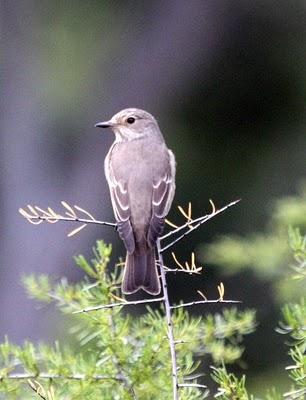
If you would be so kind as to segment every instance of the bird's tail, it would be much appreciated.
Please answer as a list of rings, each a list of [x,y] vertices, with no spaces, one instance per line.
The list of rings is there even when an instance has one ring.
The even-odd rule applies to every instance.
[[[140,288],[144,290],[149,294],[156,295],[160,293],[160,285],[155,259],[154,248],[137,249],[131,254],[127,253],[124,274],[123,278],[122,289],[123,293],[128,294],[133,293],[140,289]]]

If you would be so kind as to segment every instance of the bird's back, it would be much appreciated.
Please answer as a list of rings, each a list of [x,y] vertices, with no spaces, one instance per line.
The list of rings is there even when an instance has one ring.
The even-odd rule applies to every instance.
[[[140,240],[142,235],[146,235],[148,226],[150,222],[152,214],[152,203],[153,183],[161,177],[165,175],[169,168],[169,153],[164,142],[159,140],[153,141],[143,137],[142,139],[125,142],[116,143],[112,148],[106,162],[106,170],[110,159],[112,171],[117,181],[127,185],[127,189],[129,194],[129,202],[131,210],[131,222],[134,228],[136,241]]]

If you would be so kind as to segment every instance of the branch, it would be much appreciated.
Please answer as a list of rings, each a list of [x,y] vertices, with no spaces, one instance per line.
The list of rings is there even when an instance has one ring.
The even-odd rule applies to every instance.
[[[238,199],[228,204],[222,208],[218,210],[215,208],[214,203],[210,201],[213,206],[212,211],[212,213],[197,218],[192,220],[193,219],[188,219],[188,221],[184,224],[171,231],[164,235],[160,237],[160,240],[163,240],[170,236],[177,233],[185,228],[190,227],[191,230],[193,228],[192,224],[200,222],[203,221],[202,223],[216,215],[224,211],[228,208],[236,204],[242,200]]]
[[[166,274],[169,273],[185,273],[189,275],[193,275],[195,274],[199,275],[200,273],[201,272],[190,270],[179,268],[177,268],[173,269],[165,266],[163,267]]]
[[[212,213],[196,219],[191,221],[186,222],[185,224],[171,231],[165,235],[161,237],[160,236],[160,241],[180,231],[185,228],[190,226],[192,224],[196,223],[196,225],[194,225],[181,235],[170,243],[164,247],[160,249],[161,253],[167,250],[173,246],[175,244],[193,231],[198,228],[203,224],[217,215],[223,212],[228,208],[236,204],[241,200],[239,199],[237,200],[232,202],[218,210],[213,209]]]
[[[203,300],[195,301],[187,303],[183,303],[176,305],[170,306],[171,309],[175,309],[183,307],[187,307],[200,304],[217,303],[227,303],[234,304],[241,303],[241,301],[231,300],[215,299],[217,300]]]
[[[137,400],[135,392],[133,386],[129,381],[129,380],[121,363],[120,359],[117,354],[112,345],[108,347],[111,349],[114,357],[114,360],[113,360],[118,372],[119,372],[120,376],[122,376],[123,383],[125,387],[131,395],[133,399],[133,400]],[[113,316],[113,312],[109,313],[110,328],[114,337],[116,337],[117,332],[116,331],[116,327]]]
[[[107,226],[116,227],[118,224],[102,221],[96,220],[89,212],[80,207],[76,205],[72,207],[63,200],[61,203],[65,209],[65,216],[57,213],[51,208],[49,207],[45,210],[37,206],[28,205],[26,209],[19,208],[19,213],[31,223],[37,225],[45,221],[49,223],[56,223],[60,221],[70,222],[74,222],[83,223],[79,227],[75,229],[68,234],[68,237],[72,236],[78,233],[89,224],[103,225]],[[78,216],[77,212],[84,214],[89,218],[83,218]]]
[[[114,303],[112,303],[104,305],[100,305],[92,307],[88,307],[81,310],[75,311],[74,310],[73,314],[85,313],[87,312],[96,311],[102,309],[114,308],[115,307],[125,306],[141,304],[145,304],[150,303],[163,301],[165,297],[160,297],[158,298],[141,300],[131,301],[126,301]]]
[[[105,225],[103,226],[117,227],[116,223],[98,220],[92,216],[89,212],[76,205],[72,207],[63,200],[61,203],[65,209],[66,216],[56,213],[53,209],[49,207],[45,210],[37,206],[28,205],[26,208],[19,208],[19,213],[31,223],[37,225],[45,221],[49,223],[55,223],[60,221],[69,222],[77,222],[83,224],[69,233],[68,236],[72,236],[79,232],[88,224]],[[159,240],[162,241],[186,228],[190,229],[187,231],[165,247],[161,249],[161,253],[165,251],[191,232],[210,219],[226,210],[228,208],[238,203],[240,199],[237,200],[232,202],[218,210],[217,210],[212,202],[213,208],[211,213],[192,220],[188,218],[186,223],[160,237]],[[77,212],[84,214],[89,218],[78,217]]]
[[[44,379],[55,380],[60,379],[75,380],[79,381],[84,380],[93,380],[97,381],[102,380],[106,380],[125,381],[120,375],[115,376],[101,375],[95,375],[89,376],[85,374],[74,374],[70,375],[52,374],[42,372],[37,374],[25,373],[12,373],[5,376],[0,376],[0,381],[8,379],[11,380],[19,380],[36,379],[41,378],[39,379]]]
[[[178,384],[177,369],[177,359],[175,345],[175,341],[174,337],[172,320],[171,315],[171,308],[169,300],[165,271],[161,266],[160,271],[162,284],[164,296],[164,300],[166,315],[166,319],[168,327],[168,336],[171,356],[172,366],[172,374],[173,396],[173,400],[179,400],[178,388],[179,388]],[[163,260],[161,251],[161,247],[160,238],[157,241],[157,247],[159,262],[162,267],[163,265]]]
[[[201,272],[202,268],[203,267],[197,267],[195,263],[195,256],[194,252],[192,252],[191,257],[191,262],[190,264],[186,261],[184,266],[181,262],[179,262],[174,252],[171,253],[174,261],[179,268],[178,270],[182,271],[186,273],[193,274],[198,274]],[[164,266],[164,268],[168,268],[166,267]]]
[[[193,253],[190,264],[186,261],[184,266],[178,261],[174,253],[172,253],[174,260],[179,268],[172,270],[164,266],[163,261],[162,253],[172,247],[186,236],[206,222],[240,201],[236,200],[218,210],[210,199],[212,207],[212,212],[204,216],[192,220],[191,204],[189,203],[187,212],[184,211],[182,207],[178,207],[181,213],[186,218],[187,222],[177,228],[175,224],[169,223],[176,228],[157,239],[158,260],[160,268],[160,274],[163,291],[163,296],[158,298],[132,301],[121,301],[104,305],[89,307],[72,312],[75,314],[83,313],[105,309],[109,309],[131,305],[144,304],[163,301],[165,306],[165,315],[167,323],[167,330],[171,357],[172,373],[173,400],[179,400],[179,388],[184,387],[189,387],[206,388],[206,386],[195,383],[178,383],[176,345],[180,341],[175,341],[173,329],[171,310],[182,307],[187,307],[198,304],[219,303],[240,303],[240,301],[224,300],[224,286],[222,282],[218,287],[220,297],[216,300],[207,300],[205,296],[199,291],[204,300],[196,301],[174,305],[170,304],[167,286],[166,275],[169,272],[199,273],[202,268],[195,265],[195,258]],[[40,207],[28,205],[27,210],[20,208],[19,211],[28,221],[35,224],[39,224],[44,221],[51,223],[55,223],[59,221],[79,222],[83,224],[71,232],[67,236],[71,236],[79,232],[88,224],[107,225],[115,228],[118,224],[96,220],[89,212],[77,206],[72,207],[65,202],[61,202],[65,210],[65,216],[58,214],[50,207],[46,210],[41,209]],[[11,374],[6,377],[9,379],[25,379],[34,378],[57,379],[61,378],[82,380],[87,378],[96,380],[103,379],[119,380],[128,388],[134,399],[136,398],[134,390],[129,384],[127,377],[120,375],[114,377],[110,377],[105,375],[96,375],[90,378],[83,374],[79,374],[67,376],[47,374],[42,373],[36,376],[29,374]],[[187,228],[189,229],[164,247],[162,247],[160,242]],[[75,211],[85,214],[89,218],[80,218]],[[118,372],[123,372],[119,363],[116,365],[120,367]]]

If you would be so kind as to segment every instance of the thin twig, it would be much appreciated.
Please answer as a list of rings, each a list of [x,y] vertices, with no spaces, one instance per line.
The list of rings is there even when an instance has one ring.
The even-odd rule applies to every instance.
[[[173,400],[179,400],[179,387],[191,387],[206,388],[206,386],[195,383],[178,383],[176,345],[180,341],[175,341],[174,336],[171,310],[182,307],[187,307],[199,304],[218,303],[240,303],[240,301],[228,300],[223,300],[224,292],[223,284],[218,287],[220,297],[216,300],[207,300],[203,294],[203,300],[175,305],[170,304],[167,286],[166,275],[169,272],[181,272],[196,273],[197,271],[191,269],[194,265],[194,257],[193,255],[190,270],[187,262],[185,268],[173,270],[164,267],[162,253],[173,246],[193,231],[212,218],[239,202],[241,200],[236,200],[217,210],[212,202],[212,211],[210,214],[191,220],[191,203],[188,208],[187,222],[162,236],[157,241],[158,258],[160,267],[160,273],[163,290],[163,296],[158,298],[133,301],[125,301],[85,308],[74,312],[75,314],[130,305],[145,304],[163,301],[165,305],[165,310],[167,325],[167,329],[171,358],[172,372]],[[74,210],[66,202],[61,203],[67,210],[65,213],[67,217],[57,214],[49,207],[47,212],[37,207],[28,206],[32,215],[22,209],[18,211],[30,222],[37,224],[43,221],[51,222],[51,223],[59,221],[78,222],[84,224],[92,224],[116,227],[118,224],[96,220],[91,214],[79,207],[75,206],[77,210],[86,214],[90,219],[78,218]],[[95,380],[106,379],[121,381],[130,391],[134,399],[136,399],[136,395],[121,368],[119,368],[120,375],[114,377],[110,377],[105,375],[95,375],[89,378],[84,374],[76,374],[68,376],[47,374],[43,373],[37,375],[21,373],[17,374],[10,374],[0,379],[21,379],[39,378],[46,379],[70,379],[81,380],[86,378]],[[168,244],[162,247],[160,242],[187,228],[189,229]],[[85,225],[70,232],[70,236],[81,230]]]
[[[202,384],[192,383],[184,383],[182,384],[178,384],[179,387],[188,387],[203,388],[207,388],[207,386]]]
[[[173,396],[173,400],[179,400],[178,386],[177,367],[177,359],[175,345],[175,341],[174,337],[172,320],[171,315],[171,308],[169,300],[165,270],[164,272],[164,268],[160,268],[161,279],[162,283],[164,298],[165,309],[166,313],[167,329],[171,356],[172,366],[172,374]],[[160,238],[157,241],[157,247],[159,262],[162,267],[163,265],[163,260],[161,251],[161,247]]]
[[[47,396],[46,398],[40,391],[42,390],[42,387],[40,386],[36,387],[33,382],[29,379],[28,382],[28,384],[32,391],[33,390],[41,399],[46,400],[47,400]]]
[[[176,305],[170,306],[171,309],[175,309],[183,307],[187,307],[200,304],[215,303],[229,303],[234,304],[241,303],[241,301],[231,300],[225,300],[217,299],[215,300],[205,300],[195,301],[187,303],[183,303]]]
[[[81,218],[65,217],[61,216],[55,217],[51,217],[43,216],[37,215],[39,216],[33,216],[26,219],[30,219],[33,220],[52,221],[60,221],[73,222],[77,222],[86,224],[90,224],[103,225],[112,227],[116,227],[118,225],[115,223],[107,222],[94,219],[95,220]]]
[[[20,207],[19,211],[29,222],[34,221],[42,221],[55,222],[59,221],[70,222],[77,222],[85,224],[92,224],[108,226],[112,227],[116,227],[118,225],[116,223],[103,221],[95,219],[94,217],[85,210],[77,206],[74,207],[80,211],[87,214],[91,217],[90,219],[82,218],[78,218],[72,209],[73,213],[69,213],[70,217],[65,217],[59,214],[56,214],[53,210],[48,208],[48,215],[45,215],[46,211],[41,209],[38,206],[36,211],[34,207],[29,205],[28,208],[33,214],[32,216],[26,211]],[[184,224],[162,236],[158,239],[161,241],[179,232],[187,227],[190,229],[174,241],[161,250],[163,252],[192,231],[196,229],[201,225],[218,214],[224,211],[228,208],[238,203],[240,199],[237,200],[232,202],[218,210],[213,209],[213,213],[197,218],[193,220],[189,220]],[[42,215],[38,214],[37,210],[44,214]],[[191,227],[190,226],[196,223],[196,225]],[[64,204],[68,205],[64,201]]]
[[[74,311],[73,314],[85,313],[102,309],[112,308],[116,307],[132,305],[143,304],[157,302],[163,301],[165,297],[158,297],[160,298],[146,299],[144,300],[128,301],[113,303],[108,304],[104,305],[100,305],[92,307],[88,307],[81,310]]]
[[[189,221],[180,227],[169,232],[165,235],[159,238],[162,240],[180,231],[185,228],[190,226],[190,224],[192,224],[196,223],[196,225],[194,225],[181,235],[173,241],[161,249],[161,252],[163,252],[170,248],[179,241],[203,224],[212,218],[219,214],[223,212],[228,208],[236,204],[240,201],[240,199],[229,203],[229,204],[214,212],[205,216],[198,218],[192,221]]]
[[[174,268],[176,269],[169,268],[164,266],[164,270],[166,274],[169,273],[178,273],[176,272],[181,273],[179,272],[184,273],[191,275],[197,274],[198,276],[200,273],[200,272],[192,270],[190,270],[179,268]]]
[[[79,381],[84,380],[93,380],[97,381],[102,380],[108,380],[123,381],[123,379],[120,375],[116,376],[100,375],[95,375],[89,376],[85,374],[72,374],[68,375],[54,374],[44,373],[42,372],[37,374],[25,373],[12,373],[4,376],[0,376],[0,381],[7,379],[13,380],[40,379],[46,379],[55,380],[60,379],[75,380]]]
[[[160,237],[160,240],[163,240],[172,235],[175,234],[185,228],[192,224],[199,222],[204,219],[205,219],[210,216],[213,215],[213,216],[219,213],[224,211],[225,209],[230,207],[236,204],[242,200],[240,199],[238,199],[234,201],[225,206],[219,210],[215,211],[217,210],[214,208],[212,213],[208,214],[204,216],[199,217],[193,220],[188,221],[184,224],[169,232]]]

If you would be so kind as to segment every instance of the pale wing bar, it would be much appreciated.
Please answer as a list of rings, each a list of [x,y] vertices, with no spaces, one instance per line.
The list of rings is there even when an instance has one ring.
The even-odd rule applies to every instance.
[[[110,179],[110,187],[111,199],[114,212],[117,223],[117,228],[119,235],[123,241],[125,246],[128,253],[133,253],[135,249],[135,241],[133,232],[130,220],[131,212],[130,214],[129,198],[126,184],[122,184],[122,183],[116,180],[113,174],[111,174]]]
[[[163,231],[164,223],[165,216],[167,215],[169,207],[169,202],[171,205],[172,198],[173,196],[171,192],[173,192],[173,181],[168,172],[162,179],[155,183],[153,183],[152,210],[152,217],[150,223],[147,240],[150,247],[154,247],[157,239]]]

